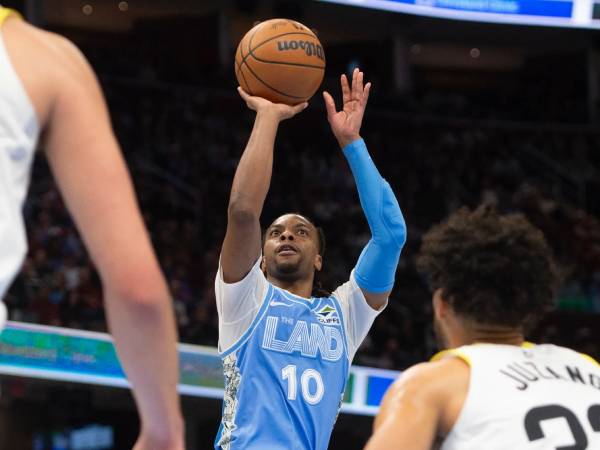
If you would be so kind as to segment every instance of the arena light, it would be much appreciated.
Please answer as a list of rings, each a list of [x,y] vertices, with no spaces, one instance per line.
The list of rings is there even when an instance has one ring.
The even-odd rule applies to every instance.
[[[422,50],[422,46],[419,44],[413,44],[410,48],[410,50],[411,54],[416,55],[417,55],[421,54]]]
[[[89,4],[87,4],[82,7],[82,12],[83,14],[88,16],[92,14],[93,12],[93,6]]]

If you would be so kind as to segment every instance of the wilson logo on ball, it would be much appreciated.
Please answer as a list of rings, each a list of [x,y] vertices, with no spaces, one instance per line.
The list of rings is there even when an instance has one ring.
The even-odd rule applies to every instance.
[[[289,41],[277,41],[277,47],[279,51],[299,50],[298,49],[304,50],[307,56],[316,56],[321,60],[325,61],[324,52],[322,47],[314,42],[297,40],[293,40]]]

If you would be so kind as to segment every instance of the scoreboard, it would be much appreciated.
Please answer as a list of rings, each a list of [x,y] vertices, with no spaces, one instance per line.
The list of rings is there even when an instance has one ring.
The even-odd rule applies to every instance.
[[[600,29],[600,0],[320,0],[322,1],[424,16],[449,19],[486,22],[527,25],[567,27]]]

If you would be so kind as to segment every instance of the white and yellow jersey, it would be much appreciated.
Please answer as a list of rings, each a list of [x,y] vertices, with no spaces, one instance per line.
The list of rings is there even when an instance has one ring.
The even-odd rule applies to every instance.
[[[29,185],[31,166],[39,134],[39,125],[34,108],[12,64],[4,43],[4,38],[1,32],[7,18],[17,15],[14,11],[0,7],[0,300],[2,299],[21,265],[27,249],[27,244],[22,209]],[[3,325],[5,316],[4,305],[0,301],[0,329]]]
[[[521,347],[495,344],[475,344],[443,352],[435,356],[433,361],[453,355],[462,359],[470,366],[470,379],[468,393],[461,412],[453,428],[443,442],[441,450],[552,450],[556,449],[585,450],[600,450],[600,365],[591,358],[566,348],[546,344],[542,345],[525,344]]]

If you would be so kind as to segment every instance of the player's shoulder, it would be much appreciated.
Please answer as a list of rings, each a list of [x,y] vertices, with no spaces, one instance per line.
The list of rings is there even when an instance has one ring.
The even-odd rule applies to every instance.
[[[390,389],[390,395],[394,396],[415,395],[442,398],[469,382],[470,370],[468,364],[463,360],[459,358],[448,357],[434,361],[419,363],[405,370],[401,375],[393,384]]]
[[[448,378],[452,376],[461,376],[469,373],[469,367],[467,363],[463,358],[457,357],[447,357],[441,359],[417,364],[406,370],[405,374],[407,378],[416,379],[424,381],[433,381],[442,378]]]
[[[80,98],[88,93],[93,81],[93,76],[86,60],[73,43],[63,36],[41,29],[15,17],[11,17],[2,24],[2,38],[13,68],[28,94],[31,101],[38,115],[38,119],[41,125],[45,125],[49,119],[58,98]]]
[[[44,67],[44,73],[47,77],[51,76],[55,73],[61,76],[72,74],[77,75],[79,71],[87,69],[88,64],[84,56],[74,43],[69,39],[59,34],[39,28],[23,20],[9,20],[4,24],[5,32],[13,35],[19,43],[22,51],[31,56],[32,63],[37,63],[40,67]]]
[[[574,360],[583,360],[595,366],[600,368],[600,363],[596,359],[589,355],[585,353],[580,352],[571,348],[557,345],[553,344],[538,344],[540,345],[535,345],[535,349],[539,352],[552,356],[566,358],[570,358]]]

